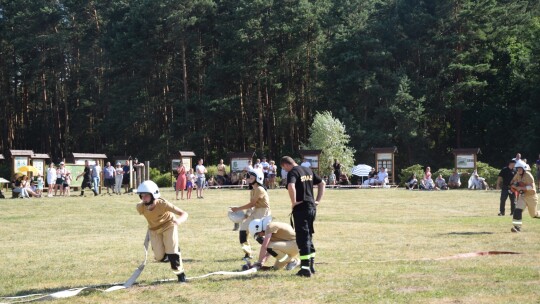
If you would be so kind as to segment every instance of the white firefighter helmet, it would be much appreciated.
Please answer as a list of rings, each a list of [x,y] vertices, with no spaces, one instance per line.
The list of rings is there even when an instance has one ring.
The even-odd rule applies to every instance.
[[[230,220],[234,223],[240,223],[244,220],[245,216],[245,214],[243,210],[241,210],[234,212],[231,210],[228,211],[228,216]]]
[[[517,168],[521,168],[525,170],[526,170],[528,166],[525,162],[521,160],[517,160],[514,168],[517,170]]]
[[[269,216],[265,217],[261,218],[263,219],[255,219],[250,222],[249,227],[249,233],[251,233],[255,238],[257,233],[264,231],[269,223],[271,222],[272,218]]]
[[[142,182],[137,189],[137,193],[140,195],[144,193],[148,193],[152,195],[154,199],[156,199],[160,198],[160,193],[159,188],[156,183],[150,180],[149,180]]]
[[[253,169],[248,172],[248,178],[250,178],[250,176],[255,176],[255,182],[262,186],[264,183],[264,175],[262,171],[254,169]]]

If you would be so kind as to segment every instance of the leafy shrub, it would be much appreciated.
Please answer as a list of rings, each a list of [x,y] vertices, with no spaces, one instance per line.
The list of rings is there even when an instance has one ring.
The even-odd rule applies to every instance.
[[[174,182],[173,180],[170,172],[166,172],[168,173],[161,174],[152,179],[158,186],[159,187],[170,187],[172,186]]]
[[[415,165],[402,169],[400,175],[399,173],[400,182],[400,186],[404,186],[406,181],[410,178],[413,173],[415,173],[418,180],[419,180],[423,177],[424,171],[423,166],[419,164],[415,164]]]
[[[150,178],[151,180],[155,180],[161,176],[163,174],[158,170],[160,169],[154,168],[151,167],[150,170]]]

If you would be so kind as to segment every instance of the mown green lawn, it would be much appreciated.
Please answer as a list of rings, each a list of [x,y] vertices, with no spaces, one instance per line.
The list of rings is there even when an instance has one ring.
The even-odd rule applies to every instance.
[[[55,303],[174,303],[405,303],[537,303],[540,299],[540,221],[524,216],[524,231],[519,234],[511,234],[511,216],[497,217],[499,192],[458,190],[438,192],[422,192],[399,189],[363,189],[359,190],[328,190],[319,208],[316,224],[317,275],[309,279],[295,277],[296,271],[262,272],[246,277],[215,276],[183,284],[154,282],[174,277],[167,264],[149,262],[138,280],[139,284],[128,290],[109,293],[90,292]],[[125,282],[144,258],[143,244],[147,221],[134,210],[139,197],[133,195],[113,196],[0,200],[0,236],[0,297],[57,291],[69,288]],[[238,233],[232,231],[233,225],[226,216],[227,207],[246,203],[250,193],[245,190],[206,190],[204,200],[175,201],[173,191],[165,190],[163,196],[190,214],[188,221],[180,227],[180,240],[187,276],[192,277],[220,270],[233,271],[240,270],[242,253],[238,241]],[[288,222],[290,210],[287,193],[283,189],[270,191],[274,220]],[[476,251],[511,251],[523,253],[519,255],[500,255],[461,259],[434,260],[438,258]]]

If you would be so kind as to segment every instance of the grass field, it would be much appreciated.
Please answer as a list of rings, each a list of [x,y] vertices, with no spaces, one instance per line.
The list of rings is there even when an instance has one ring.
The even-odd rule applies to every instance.
[[[54,303],[264,303],[538,303],[540,296],[540,221],[524,215],[524,231],[519,234],[511,234],[511,216],[497,217],[499,192],[458,190],[438,192],[422,192],[397,189],[328,190],[318,210],[314,239],[317,250],[317,275],[309,279],[295,277],[296,271],[262,272],[246,277],[231,277],[215,276],[190,282],[186,284],[166,283],[156,284],[156,280],[174,278],[167,264],[149,262],[138,280],[139,284],[128,290],[109,293],[90,292]],[[52,292],[69,288],[123,282],[128,278],[144,258],[143,242],[146,230],[146,220],[134,210],[139,197],[131,195],[113,196],[1,200],[0,225],[0,297]],[[165,190],[163,196],[190,214],[189,220],[178,229],[187,276],[191,277],[222,270],[235,271],[240,269],[242,253],[238,241],[238,232],[232,232],[233,225],[226,216],[227,206],[246,203],[250,192],[238,190],[206,190],[204,200],[174,201],[174,192]],[[288,222],[290,210],[286,190],[270,190],[271,206],[275,220]],[[521,252],[521,255],[500,255],[461,259],[432,260],[462,253],[493,250]]]

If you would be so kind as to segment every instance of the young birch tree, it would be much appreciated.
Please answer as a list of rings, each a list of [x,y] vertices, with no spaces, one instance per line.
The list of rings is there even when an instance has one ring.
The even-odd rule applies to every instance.
[[[308,144],[302,145],[304,149],[322,150],[319,161],[320,175],[328,175],[332,169],[332,164],[336,158],[342,165],[342,172],[349,172],[354,165],[354,156],[355,150],[348,146],[351,137],[346,133],[345,126],[341,121],[333,117],[330,112],[325,111],[321,113],[317,112],[314,118],[313,123],[309,129],[310,135]]]

